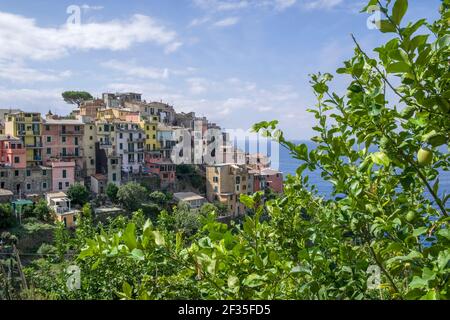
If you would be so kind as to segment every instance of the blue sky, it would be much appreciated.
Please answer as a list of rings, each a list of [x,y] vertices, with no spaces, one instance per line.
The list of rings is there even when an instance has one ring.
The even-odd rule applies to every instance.
[[[257,121],[278,119],[288,138],[302,139],[311,137],[314,120],[305,110],[314,105],[314,99],[308,83],[308,74],[318,72],[332,72],[346,59],[352,56],[353,46],[349,33],[354,33],[365,48],[370,49],[381,43],[385,37],[375,30],[369,30],[366,25],[368,15],[358,13],[366,1],[360,0],[118,0],[77,1],[45,0],[1,0],[0,5],[0,108],[16,108],[46,112],[50,109],[55,113],[68,114],[72,108],[59,98],[63,90],[86,90],[97,96],[106,91],[139,91],[148,100],[163,101],[173,104],[178,111],[194,111],[228,128],[247,129]],[[437,18],[440,0],[410,0],[410,10],[406,19]],[[70,15],[66,9],[73,4],[81,9],[81,25],[68,27],[66,22]],[[336,90],[344,89],[346,78],[336,78]]]

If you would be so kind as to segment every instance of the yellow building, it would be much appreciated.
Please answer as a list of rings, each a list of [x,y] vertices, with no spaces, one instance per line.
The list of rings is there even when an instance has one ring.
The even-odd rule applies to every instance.
[[[154,116],[152,117],[141,117],[141,119],[139,123],[140,127],[145,131],[146,138],[145,143],[145,151],[153,151],[161,149],[158,141],[157,138],[158,116]]]
[[[19,112],[17,113],[7,114],[5,117],[5,134],[19,137],[25,145],[27,152],[27,166],[42,165],[42,147],[43,149],[42,140],[42,119],[40,113],[35,113]]]
[[[97,111],[97,119],[100,119],[110,121],[116,120],[127,121],[131,121],[134,116],[135,119],[139,119],[139,114],[140,113],[131,111],[132,110],[121,108],[123,109],[115,108],[110,108],[106,109],[101,109]]]
[[[219,165],[207,166],[206,169],[206,176],[207,198],[209,202],[219,202],[227,206],[229,213],[233,216],[239,216],[245,214],[245,206],[240,202],[239,198],[241,194],[248,194],[248,184],[247,184],[249,177],[248,171],[245,165],[229,164],[217,164]]]

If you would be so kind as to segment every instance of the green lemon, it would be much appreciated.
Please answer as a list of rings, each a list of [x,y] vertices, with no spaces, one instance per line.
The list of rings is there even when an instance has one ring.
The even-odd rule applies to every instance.
[[[422,166],[427,166],[431,164],[433,159],[433,153],[431,150],[427,149],[420,149],[418,153],[418,163]]]
[[[406,216],[406,220],[410,223],[414,221],[416,218],[416,212],[412,211],[409,211]]]

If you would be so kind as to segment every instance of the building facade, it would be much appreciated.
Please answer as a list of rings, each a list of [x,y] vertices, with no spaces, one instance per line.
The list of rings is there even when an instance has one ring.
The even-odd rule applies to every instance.
[[[245,214],[246,210],[245,206],[240,202],[239,198],[241,194],[247,194],[248,190],[248,171],[245,165],[227,164],[216,164],[218,165],[206,166],[206,179],[207,199],[211,202],[219,202],[227,206],[231,216],[239,216]]]
[[[47,119],[43,123],[42,137],[43,139],[43,160],[46,165],[48,165],[53,161],[58,161],[75,162],[75,177],[77,181],[83,181],[85,172],[84,167],[83,139],[84,137],[84,123],[80,120],[56,119]]]
[[[5,115],[5,134],[20,138],[25,146],[27,157],[27,166],[35,166],[43,164],[42,155],[42,150],[43,146],[42,141],[42,119],[40,113],[18,112],[20,113],[13,113]]]
[[[0,167],[4,167],[18,169],[26,169],[26,150],[21,139],[9,136],[0,136]]]

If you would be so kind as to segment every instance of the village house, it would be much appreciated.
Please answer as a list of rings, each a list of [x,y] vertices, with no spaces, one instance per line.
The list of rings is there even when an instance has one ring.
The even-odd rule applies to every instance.
[[[245,214],[246,210],[245,206],[240,202],[239,198],[241,194],[247,194],[248,190],[248,179],[249,175],[246,165],[228,164],[217,164],[206,167],[206,180],[207,198],[209,202],[219,202],[227,206],[231,216],[239,216]]]
[[[200,208],[203,204],[207,202],[206,198],[195,193],[191,192],[181,192],[179,193],[175,193],[174,195],[174,199],[178,202],[183,202],[188,204],[191,209],[195,209]]]
[[[50,209],[55,215],[57,221],[64,223],[65,227],[72,228],[76,227],[77,218],[80,213],[80,210],[74,210],[71,205],[71,200],[68,198],[66,193],[62,192],[50,192],[45,195],[47,204]]]

